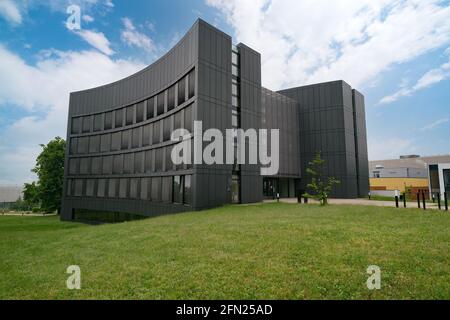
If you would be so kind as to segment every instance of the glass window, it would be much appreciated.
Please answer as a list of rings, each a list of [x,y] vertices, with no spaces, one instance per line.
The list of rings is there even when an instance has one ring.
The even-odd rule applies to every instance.
[[[188,94],[188,96],[189,100],[190,98],[194,97],[195,93],[195,70],[192,70],[189,74]]]
[[[121,142],[121,132],[113,132],[111,136],[111,151],[116,151],[120,150]]]
[[[69,161],[69,174],[74,175],[78,174],[79,172],[79,158],[71,158]]]
[[[128,196],[128,180],[127,178],[123,178],[119,180],[119,198],[127,198]]]
[[[161,120],[153,123],[153,139],[152,144],[157,144],[161,142],[160,138],[161,134],[160,132]]]
[[[116,198],[117,196],[117,180],[119,179],[109,179],[108,188],[108,197],[111,198]]]
[[[171,154],[173,147],[174,146],[169,146],[165,148],[166,152],[165,161],[165,171],[173,171],[173,167],[174,165],[171,158]]]
[[[119,155],[114,155],[113,158],[113,174],[122,174],[123,168],[123,155],[121,154]]]
[[[87,133],[91,131],[92,116],[87,116],[83,117],[83,124],[82,131],[83,133]]]
[[[238,59],[239,61],[238,57],[238,54],[234,52],[232,52],[232,64],[238,65]]]
[[[180,105],[184,103],[185,101],[185,91],[186,87],[185,83],[187,78],[185,77],[179,81],[178,84],[178,105]]]
[[[67,181],[66,192],[66,196],[71,196],[72,194],[72,179],[68,179]]]
[[[144,119],[144,102],[141,102],[136,105],[136,123],[142,122]]]
[[[94,196],[94,192],[95,180],[93,179],[87,179],[86,182],[86,196],[91,197],[93,197]]]
[[[162,180],[162,201],[165,202],[172,202],[172,177],[168,176],[170,177],[163,177]]]
[[[171,131],[171,121],[172,117],[168,117],[163,120],[163,141],[170,141]]]
[[[238,77],[239,75],[238,67],[234,65],[232,65],[232,75]]]
[[[71,138],[70,141],[70,154],[76,154],[77,152],[77,146],[78,138]]]
[[[134,154],[132,153],[126,153],[128,154],[124,154],[124,168],[123,173],[126,174],[133,174],[134,172]]]
[[[112,174],[113,160],[113,156],[105,156],[103,157],[102,158],[102,170],[103,174]]]
[[[111,112],[107,112],[105,113],[105,117],[104,130],[108,130],[112,128],[112,110]]]
[[[145,172],[148,173],[153,172],[153,161],[154,163],[153,156],[153,150],[149,150],[145,152]]]
[[[101,135],[101,147],[100,151],[103,152],[108,152],[110,151],[111,139],[111,134],[103,134],[105,135]]]
[[[75,118],[72,118],[71,133],[74,134],[79,134],[80,132],[81,122],[81,118],[79,117]]]
[[[122,137],[121,146],[121,150],[124,150],[129,149],[130,144],[131,140],[131,130],[124,130],[126,131],[122,131]]]
[[[139,179],[137,178],[133,178],[131,179],[130,180],[130,198],[135,199],[139,198],[138,197],[138,191]]]
[[[132,148],[139,148],[140,146],[140,138],[141,134],[140,134],[142,129],[143,128],[140,127],[132,129]]]
[[[136,152],[134,156],[134,172],[137,173],[142,173],[144,172],[144,168],[143,163],[144,165],[144,159],[145,153],[143,152]]]
[[[158,116],[164,113],[164,106],[165,92],[163,92],[157,95],[157,116]]]
[[[126,108],[126,125],[131,125],[133,124],[134,114],[134,105]]]
[[[83,193],[83,179],[74,179],[74,196],[81,197]]]
[[[115,128],[118,128],[123,126],[123,107],[122,109],[116,110],[115,113]]]
[[[174,176],[173,179],[173,202],[178,203],[183,203],[183,191],[184,185],[183,180],[184,182],[184,177],[182,176]]]
[[[150,119],[154,117],[154,97],[153,97],[147,100],[146,116],[146,119]]]
[[[192,121],[193,123],[192,116],[192,105],[190,105],[190,106],[184,109],[184,128],[190,132],[192,133],[192,125],[193,127]]]
[[[155,171],[158,172],[159,172],[163,170],[162,165],[163,167],[164,148],[157,148],[155,152]]]
[[[82,137],[78,138],[78,154],[87,154],[88,152],[89,137]]]
[[[141,179],[140,198],[142,200],[150,200],[150,193],[149,195],[151,179],[149,178],[143,178]]]
[[[91,158],[81,158],[80,163],[80,174],[90,174],[90,162]]]
[[[172,110],[175,106],[175,84],[168,89],[168,105],[167,109],[168,111]]]
[[[238,96],[239,95],[238,92],[238,87],[237,83],[232,83],[232,95]]]
[[[95,115],[94,116],[94,126],[93,130],[94,132],[101,131],[103,129],[102,126],[102,119],[103,115],[101,114],[97,114]]]
[[[182,112],[180,111],[178,112],[174,115],[174,130],[182,128]]]
[[[186,175],[184,178],[184,203],[187,204],[192,204],[192,196],[191,179],[192,175]]]
[[[161,201],[161,189],[162,181],[161,177],[154,177],[156,178],[152,178],[151,189],[151,197],[152,201]]]
[[[93,157],[92,160],[92,164],[91,169],[92,174],[101,174],[101,170],[102,158],[100,157]]]
[[[106,193],[106,179],[98,179],[97,188],[97,197],[105,197]]]
[[[144,126],[142,132],[142,146],[144,147],[150,145],[150,135],[152,127],[151,124],[149,124]]]
[[[232,111],[232,127],[234,128],[238,127],[238,118],[237,111],[233,110]]]
[[[89,153],[99,153],[100,151],[100,136],[98,135],[94,135],[96,136],[90,136],[89,139]]]
[[[236,96],[232,96],[232,106],[238,108],[239,106],[238,102],[238,98]]]

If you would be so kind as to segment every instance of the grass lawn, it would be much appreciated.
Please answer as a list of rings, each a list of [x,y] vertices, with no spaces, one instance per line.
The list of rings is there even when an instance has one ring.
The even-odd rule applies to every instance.
[[[320,206],[274,203],[269,204],[230,206],[206,211],[165,216],[128,223],[95,226],[60,222],[57,217],[16,217],[0,216],[0,299],[122,298],[177,299],[405,299],[415,298],[434,299],[450,299],[450,214],[443,212],[425,212],[420,210],[357,206]],[[80,265],[82,290],[67,290],[66,285],[66,268],[70,265]],[[381,290],[369,291],[366,286],[368,265],[378,265],[381,269]]]

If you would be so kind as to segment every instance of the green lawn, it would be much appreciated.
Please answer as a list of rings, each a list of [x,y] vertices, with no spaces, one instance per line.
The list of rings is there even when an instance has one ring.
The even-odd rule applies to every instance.
[[[425,212],[419,210],[356,206],[320,206],[274,203],[245,206],[229,206],[207,211],[166,216],[126,223],[96,226],[60,222],[57,217],[0,217],[0,299],[122,298],[179,299],[387,299],[399,298],[450,299],[450,214],[443,212]],[[81,290],[67,290],[66,285],[66,267],[78,264],[81,268]],[[366,286],[368,265],[378,265],[381,269],[381,290],[369,291]]]

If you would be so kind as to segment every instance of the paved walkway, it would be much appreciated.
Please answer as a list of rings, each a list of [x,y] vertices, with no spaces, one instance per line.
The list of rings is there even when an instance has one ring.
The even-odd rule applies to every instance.
[[[395,207],[395,201],[385,201],[371,200],[360,198],[358,199],[329,199],[329,203],[339,205],[366,205],[370,206],[391,207]],[[297,198],[284,198],[279,200],[282,202],[289,203],[297,203]],[[426,209],[433,209],[437,210],[438,208],[437,203],[426,203]],[[418,208],[417,202],[407,202],[407,208]],[[308,199],[308,203],[314,204],[318,204],[318,201],[312,199]],[[276,200],[264,200],[264,202],[276,202]],[[403,208],[403,203],[401,200],[398,207]],[[443,202],[442,204],[442,210],[445,210]],[[421,206],[422,208],[422,201]]]

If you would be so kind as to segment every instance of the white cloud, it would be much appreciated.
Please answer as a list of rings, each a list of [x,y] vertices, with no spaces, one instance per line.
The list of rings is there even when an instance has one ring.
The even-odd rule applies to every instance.
[[[74,32],[77,34],[92,46],[97,49],[103,53],[107,55],[111,55],[115,53],[114,52],[110,47],[110,42],[102,32],[97,32],[89,30],[82,30]]]
[[[123,25],[124,23],[124,28],[121,33],[121,38],[123,42],[130,46],[134,46],[144,50],[149,53],[153,53],[155,51],[155,47],[154,43],[152,39],[146,35],[138,31],[134,25],[131,19],[126,17],[122,19]]]
[[[411,154],[416,153],[417,149],[415,145],[414,140],[395,137],[385,137],[381,139],[369,139],[368,144],[368,154],[369,160],[373,160],[394,159],[398,158],[401,154]]]
[[[417,91],[425,89],[435,84],[450,78],[450,61],[443,64],[437,68],[431,70],[427,72],[416,82],[414,86],[410,87],[404,87],[392,94],[384,97],[380,100],[378,104],[388,104],[394,102],[403,97],[410,96]]]
[[[438,120],[437,120],[425,126],[420,129],[422,131],[428,131],[432,130],[442,124],[449,122],[450,120],[449,118],[443,118]]]
[[[0,15],[2,16],[8,21],[14,24],[21,24],[22,22],[22,16],[19,9],[18,8],[16,3],[15,3],[11,0],[1,0],[0,3]]]
[[[39,62],[34,65],[29,65],[20,57],[0,45],[0,108],[17,108],[24,111],[24,116],[0,131],[0,176],[3,182],[8,181],[13,184],[21,184],[32,179],[33,175],[29,170],[34,166],[36,156],[40,150],[38,145],[47,142],[56,136],[66,137],[67,112],[70,92],[81,90],[109,83],[130,75],[146,66],[142,63],[134,61],[116,60],[96,51],[69,52],[49,51],[41,56]]]
[[[350,0],[346,1],[286,0],[206,0],[208,4],[217,8],[223,13],[230,25],[234,28],[237,39],[262,53],[263,84],[274,89],[311,83],[339,79],[344,79],[354,86],[359,87],[373,80],[381,73],[395,64],[410,61],[432,50],[442,47],[450,42],[450,7],[439,0]]]

